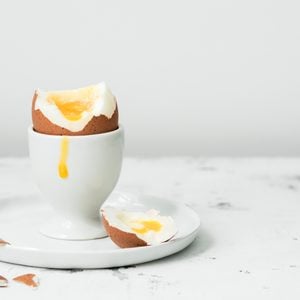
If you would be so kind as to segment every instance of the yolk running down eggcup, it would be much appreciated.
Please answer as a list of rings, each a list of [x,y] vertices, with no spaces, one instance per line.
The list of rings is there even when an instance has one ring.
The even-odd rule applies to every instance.
[[[119,177],[123,158],[124,132],[122,127],[118,123],[118,110],[116,100],[104,82],[90,87],[73,90],[45,92],[37,90],[34,96],[32,106],[32,115],[33,125],[29,129],[29,149],[31,162],[35,180],[43,198],[52,205],[54,212],[53,219],[46,220],[40,229],[41,234],[58,239],[80,240],[100,238],[106,235],[100,220],[99,210],[102,205],[114,188]]]

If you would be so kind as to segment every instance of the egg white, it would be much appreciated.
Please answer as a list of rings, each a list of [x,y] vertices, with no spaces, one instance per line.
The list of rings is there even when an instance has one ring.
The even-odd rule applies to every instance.
[[[97,117],[104,114],[107,118],[111,118],[116,108],[116,100],[114,96],[106,84],[103,82],[95,85],[95,92],[97,93],[97,97],[90,111],[83,111],[82,116],[79,120],[74,121],[66,119],[62,113],[59,109],[54,103],[50,103],[47,99],[47,92],[38,89],[36,92],[37,96],[34,108],[36,110],[40,110],[45,117],[52,123],[61,127],[68,129],[69,131],[76,132],[83,130],[85,127],[94,116]]]

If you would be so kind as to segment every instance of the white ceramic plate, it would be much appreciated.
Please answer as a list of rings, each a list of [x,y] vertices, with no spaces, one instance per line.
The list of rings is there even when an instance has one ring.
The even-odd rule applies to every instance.
[[[168,242],[156,246],[122,249],[118,248],[109,238],[85,241],[67,241],[48,238],[39,233],[38,229],[41,223],[45,222],[50,216],[51,212],[46,204],[37,197],[23,198],[18,198],[11,200],[0,199],[0,237],[11,244],[0,248],[0,261],[37,267],[58,268],[66,269],[73,268],[104,268],[125,266],[129,265],[142,263],[161,258],[175,253],[183,249],[191,243],[196,236],[198,227],[200,223],[197,214],[189,208],[164,199],[148,196],[140,196],[128,193],[114,192],[107,201],[107,204],[134,210],[145,210],[154,208],[160,211],[164,215],[171,215],[174,219],[178,227],[178,232],[174,238]]]

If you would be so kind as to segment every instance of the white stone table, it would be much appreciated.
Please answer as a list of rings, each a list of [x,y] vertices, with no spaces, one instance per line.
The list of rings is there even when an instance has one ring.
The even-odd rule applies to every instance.
[[[131,267],[101,270],[50,270],[0,263],[0,275],[10,278],[23,273],[35,272],[40,278],[40,286],[35,290],[19,284],[13,284],[7,288],[0,288],[0,300],[17,299],[105,299],[230,299],[300,299],[300,159],[273,158],[267,159],[230,159],[224,158],[212,159],[182,157],[182,158],[126,158],[117,189],[131,190],[164,197],[187,204],[201,216],[202,226],[196,241],[183,252],[164,259]],[[29,197],[37,192],[31,178],[29,161],[25,159],[10,159],[2,158],[0,162],[0,197],[12,200],[21,195]]]

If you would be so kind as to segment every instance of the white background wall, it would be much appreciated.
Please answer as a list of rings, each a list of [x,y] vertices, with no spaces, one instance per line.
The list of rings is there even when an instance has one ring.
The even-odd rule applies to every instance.
[[[300,1],[241,0],[231,1],[218,0],[212,1],[166,0],[154,1],[112,1],[48,1],[1,1],[0,13],[0,155],[23,155],[27,153],[26,130],[30,122],[31,97],[35,88],[54,89],[74,88],[105,80],[118,98],[121,120],[127,131],[127,154],[167,155],[172,154],[217,155],[300,155]]]

